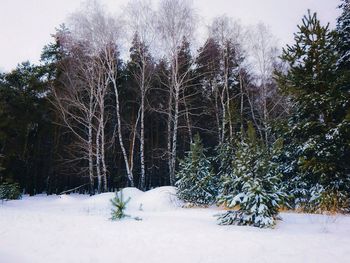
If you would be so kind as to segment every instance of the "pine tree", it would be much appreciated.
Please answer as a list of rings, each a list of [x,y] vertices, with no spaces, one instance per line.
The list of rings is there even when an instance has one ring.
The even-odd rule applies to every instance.
[[[281,189],[281,175],[278,171],[278,165],[273,157],[277,154],[274,149],[270,154],[262,142],[257,141],[253,127],[249,125],[247,138],[242,141],[237,143],[237,147],[232,165],[232,173],[222,177],[222,189],[218,198],[218,203],[232,209],[218,216],[219,223],[225,225],[229,224],[246,225],[252,225],[258,227],[270,227],[274,225],[278,214],[278,210],[285,200],[286,196]]]
[[[18,182],[20,186],[24,188],[26,193],[33,194],[42,192],[47,185],[47,180],[52,174],[53,161],[52,156],[54,151],[53,142],[53,119],[52,108],[48,98],[49,90],[49,86],[46,80],[46,68],[43,66],[37,66],[33,65],[28,62],[23,62],[17,66],[14,70],[5,74],[0,74],[0,163],[3,169],[0,173],[0,181]]]
[[[176,185],[178,189],[177,192],[178,197],[184,201],[196,205],[208,205],[212,204],[215,200],[217,192],[216,179],[212,171],[211,166],[210,160],[206,157],[204,149],[200,138],[197,133],[194,138],[194,142],[191,146],[191,149],[185,159],[180,162],[180,167],[179,171],[176,176],[177,178]]]
[[[337,57],[336,48],[336,33],[329,30],[329,26],[322,26],[315,13],[311,15],[310,10],[302,21],[302,25],[298,26],[299,32],[294,35],[295,43],[283,50],[282,59],[289,64],[289,70],[286,75],[278,74],[279,86],[291,99],[295,106],[294,111],[288,121],[288,130],[285,136],[287,144],[286,148],[288,152],[286,160],[292,176],[289,181],[294,182],[297,187],[302,186],[307,189],[298,189],[299,198],[295,201],[304,201],[299,204],[311,210],[320,206],[323,202],[319,197],[332,195],[337,198],[342,198],[349,188],[349,171],[346,160],[349,155],[348,147],[349,143],[349,130],[342,132],[340,126],[349,108],[348,93],[338,87],[336,64]],[[338,202],[340,204],[344,204],[344,200]]]
[[[343,174],[350,174],[350,164],[347,160],[350,155],[350,4],[349,0],[343,0],[343,4],[339,6],[342,8],[342,13],[337,22],[337,32],[338,36],[337,49],[339,56],[337,63],[337,73],[338,81],[337,86],[339,91],[336,100],[334,103],[337,107],[337,112],[335,113],[338,117],[337,122],[337,126],[334,130],[334,139],[338,141],[336,145],[341,145],[338,150],[338,154],[339,162],[342,162]]]
[[[110,200],[113,207],[111,211],[111,220],[115,221],[116,220],[120,220],[127,217],[130,217],[130,215],[125,214],[126,206],[128,202],[129,202],[131,198],[130,197],[126,200],[124,200],[122,190],[121,190],[119,196],[117,192],[116,195],[113,199]]]

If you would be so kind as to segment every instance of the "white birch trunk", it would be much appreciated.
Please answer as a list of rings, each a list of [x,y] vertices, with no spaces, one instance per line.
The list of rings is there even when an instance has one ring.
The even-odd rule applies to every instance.
[[[244,127],[243,118],[244,102],[243,84],[242,80],[241,71],[239,74],[240,91],[240,96],[241,102],[240,109],[241,125],[240,129],[241,135],[241,141],[243,141],[243,133]]]
[[[97,132],[96,137],[96,155],[95,153],[96,159],[96,172],[98,185],[97,186],[97,192],[100,193],[101,193],[101,188],[102,182],[101,171],[100,160],[101,162],[100,153],[100,138],[101,128],[101,124],[99,123]]]
[[[144,151],[145,143],[144,126],[145,100],[146,91],[145,82],[145,70],[146,70],[145,66],[146,61],[144,60],[143,62],[141,75],[141,114],[140,119],[141,117],[140,124],[140,155],[141,175],[141,189],[145,191],[145,160]],[[143,56],[144,58],[144,53]]]
[[[119,143],[121,148],[125,164],[126,170],[127,170],[127,174],[130,184],[131,187],[134,187],[134,179],[132,171],[129,164],[128,157],[123,141],[122,131],[121,126],[120,104],[119,99],[119,94],[117,84],[114,78],[111,78],[112,80],[114,90],[115,94],[115,98],[117,121],[117,130]]]
[[[167,148],[168,162],[169,176],[170,184],[173,185],[172,176],[173,172],[172,161],[172,127],[173,121],[172,117],[173,107],[173,89],[172,87],[170,88],[169,97],[168,111],[167,130]]]

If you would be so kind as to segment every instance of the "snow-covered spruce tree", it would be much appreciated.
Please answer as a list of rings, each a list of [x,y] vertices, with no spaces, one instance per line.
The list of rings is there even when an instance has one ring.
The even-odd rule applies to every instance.
[[[294,176],[288,179],[289,182],[295,181],[296,185],[306,187],[297,191],[299,195],[296,201],[296,205],[311,211],[329,210],[329,200],[338,200],[333,204],[338,206],[337,210],[341,210],[347,207],[350,186],[349,177],[350,165],[348,160],[350,152],[349,136],[350,132],[349,119],[350,113],[349,82],[346,78],[348,68],[346,64],[347,44],[350,39],[338,41],[336,32],[329,30],[328,26],[322,26],[316,15],[309,12],[303,19],[298,31],[295,35],[295,43],[283,50],[282,58],[289,66],[288,74],[278,74],[279,87],[291,98],[294,108],[291,116],[288,120],[288,128],[285,134],[285,141],[287,145],[288,153],[286,162],[291,164],[286,166],[294,170],[289,173]],[[346,38],[348,29],[346,24],[349,14],[348,1],[344,1],[342,5],[344,9],[343,14],[338,20],[339,39]],[[341,56],[338,60],[337,48]]]
[[[216,156],[214,156],[214,160],[217,168],[218,184],[218,198],[222,196],[225,196],[233,192],[233,187],[234,187],[231,181],[226,179],[231,178],[233,168],[233,164],[235,156],[235,154],[234,143],[232,143],[228,141],[221,143],[217,146],[216,151]]]
[[[276,149],[283,147],[283,150],[275,151],[275,155],[273,157],[274,162],[278,164],[278,170],[282,175],[282,182],[281,182],[284,192],[288,193],[288,207],[294,209],[298,209],[301,207],[305,207],[309,202],[310,197],[308,197],[309,190],[310,188],[310,184],[298,170],[298,153],[296,148],[291,142],[290,138],[281,136],[289,132],[289,127],[286,122],[282,120],[277,124],[273,127],[274,131],[273,130],[274,134],[280,135],[280,138],[283,138],[283,140],[279,140],[274,144],[281,143],[282,145]]]
[[[214,159],[217,164],[218,168],[218,173],[219,177],[222,177],[226,175],[231,173],[232,169],[232,165],[234,158],[234,147],[233,143],[232,143],[228,141],[221,143],[217,146],[216,151],[216,155]]]
[[[338,57],[337,65],[338,69],[343,71],[343,73],[348,73],[349,75],[350,67],[350,1],[348,0],[342,0],[342,4],[338,7],[342,9],[342,13],[339,17],[338,16],[336,29],[338,36],[337,50],[339,54],[339,59]],[[347,80],[347,87],[349,88],[350,84]]]
[[[131,217],[129,215],[125,214],[125,211],[127,203],[129,202],[131,198],[130,197],[126,200],[124,200],[122,190],[121,190],[119,196],[117,192],[116,195],[113,199],[110,200],[112,205],[111,216],[111,218],[110,219],[114,221],[116,220],[120,220],[127,217]]]
[[[278,165],[271,156],[275,156],[275,149],[270,153],[263,143],[257,140],[253,126],[249,124],[248,135],[242,141],[238,142],[232,165],[232,173],[225,175],[222,179],[222,189],[218,198],[218,204],[226,206],[230,210],[222,214],[218,215],[219,224],[226,225],[230,224],[245,225],[250,225],[258,227],[271,227],[275,224],[280,206],[284,201],[286,196],[281,189],[281,175],[278,171]]]
[[[180,199],[186,202],[196,205],[209,205],[215,202],[216,197],[217,193],[217,189],[216,178],[212,170],[211,165],[210,159],[205,155],[205,149],[204,149],[199,135],[197,133],[194,138],[194,142],[191,146],[191,148],[184,160],[180,161],[180,167],[178,172],[176,175],[177,180],[175,184],[177,188],[177,194]]]
[[[338,59],[336,64],[337,82],[337,96],[333,98],[334,100],[334,104],[333,108],[334,114],[337,118],[335,122],[336,126],[329,131],[327,135],[330,144],[335,144],[337,147],[337,152],[334,152],[334,156],[340,169],[337,174],[338,180],[340,181],[336,186],[337,190],[333,196],[330,196],[329,192],[325,192],[326,198],[322,198],[326,204],[334,208],[335,202],[344,211],[350,212],[350,164],[349,160],[350,152],[350,0],[343,0],[341,5],[339,6],[342,10],[342,14],[338,17],[336,30],[337,34],[337,43]]]

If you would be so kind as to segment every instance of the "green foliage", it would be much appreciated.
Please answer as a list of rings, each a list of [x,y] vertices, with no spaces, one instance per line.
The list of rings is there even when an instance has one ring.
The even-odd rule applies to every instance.
[[[281,187],[281,180],[282,176],[279,172],[278,165],[273,157],[281,147],[277,147],[270,152],[260,143],[256,139],[251,129],[248,137],[241,142],[236,143],[236,150],[234,156],[231,173],[225,175],[221,178],[222,184],[222,188],[218,197],[218,204],[223,205],[231,210],[218,216],[219,223],[224,225],[229,224],[246,225],[250,225],[258,227],[270,227],[274,225],[278,214],[278,210],[285,201],[287,196],[283,191]]]
[[[337,50],[339,54],[339,58],[337,62],[337,68],[347,75],[347,79],[349,80],[350,74],[350,46],[350,4],[349,0],[342,0],[340,7],[341,11],[341,15],[338,17],[337,22],[336,30],[338,35]],[[349,89],[350,83],[347,81],[347,88]]]
[[[0,199],[3,200],[13,200],[20,199],[21,197],[21,193],[20,188],[18,183],[13,183],[5,182],[0,185]]]
[[[178,197],[184,201],[197,205],[209,205],[214,203],[216,197],[217,191],[216,179],[213,173],[209,159],[206,157],[204,149],[200,138],[198,134],[194,137],[194,142],[191,146],[191,149],[185,159],[180,162],[180,169],[176,175],[177,181],[175,185],[177,186],[177,193]]]
[[[46,69],[43,67],[34,66],[26,62],[17,66],[15,70],[5,74],[0,74],[0,145],[1,165],[5,169],[0,173],[4,180],[13,180],[20,183],[25,189],[27,193],[34,194],[38,191],[41,192],[46,185],[45,181],[50,174],[52,167],[52,162],[51,158],[53,149],[52,144],[52,113],[48,99],[47,101],[48,86],[45,81],[46,77]]]
[[[347,193],[339,191],[334,190],[333,186],[327,186],[325,187],[319,184],[310,187],[310,189],[306,192],[304,196],[306,196],[305,200],[300,200],[296,208],[306,212],[313,213],[330,213],[349,212],[349,197]]]
[[[231,191],[232,185],[229,181],[224,180],[224,178],[228,178],[231,176],[232,172],[232,168],[234,160],[235,155],[234,146],[233,144],[228,142],[224,142],[224,143],[219,144],[217,148],[216,149],[216,155],[214,159],[217,164],[217,168],[218,166],[217,172],[219,180],[219,195],[221,195],[223,190],[226,191]]]
[[[123,199],[123,194],[121,189],[119,196],[117,192],[116,195],[113,199],[110,200],[112,205],[111,216],[111,220],[115,221],[116,220],[120,220],[127,217],[131,217],[129,215],[125,214],[126,205],[127,205],[131,198],[130,197],[126,200]]]
[[[344,71],[337,69],[338,52],[334,52],[339,45],[336,32],[329,30],[328,26],[322,26],[316,15],[309,12],[303,19],[298,31],[295,35],[295,43],[283,50],[282,58],[289,66],[288,74],[278,74],[277,79],[281,90],[290,97],[295,106],[291,116],[288,120],[284,136],[287,145],[283,161],[284,169],[287,175],[285,179],[294,192],[296,205],[306,208],[313,204],[312,200],[320,200],[315,196],[315,189],[321,187],[326,193],[349,193],[350,187],[349,175],[350,171],[349,157],[350,151],[350,126],[346,116],[349,112],[350,104],[349,89],[344,88]],[[346,204],[345,200],[337,204]]]

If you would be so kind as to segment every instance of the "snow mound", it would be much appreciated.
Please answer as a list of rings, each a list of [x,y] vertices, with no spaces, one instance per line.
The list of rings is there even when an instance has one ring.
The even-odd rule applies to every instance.
[[[118,192],[119,197],[122,190],[124,202],[130,198],[130,200],[127,205],[127,209],[128,213],[134,213],[135,211],[154,212],[169,211],[181,207],[182,203],[176,196],[176,187],[164,186],[166,187],[159,187],[145,192],[133,187],[127,187]],[[110,200],[116,196],[116,193],[112,192],[103,193],[92,196],[66,195],[59,196],[56,200],[57,204],[65,205],[65,209],[70,208],[67,205],[75,204],[75,207],[78,208],[77,204],[80,203],[79,208],[89,214],[98,215],[100,214],[109,215],[112,207]]]
[[[107,192],[109,193],[105,193],[97,194],[88,198],[89,199],[85,200],[88,203],[92,203],[96,205],[104,205],[107,203],[109,204],[111,199],[115,197],[117,193],[113,192]],[[136,199],[144,193],[140,190],[136,188],[130,187],[122,189],[123,197],[124,200],[126,200],[130,197],[132,199]],[[119,190],[118,195],[120,195],[120,191]]]
[[[90,214],[109,214],[111,210],[111,204],[110,200],[114,198],[117,194],[114,192],[109,192],[107,193],[103,193],[95,195],[90,197],[85,200],[84,201],[83,209],[87,210]],[[143,194],[143,192],[136,188],[134,188],[128,187],[130,188],[125,188],[122,190],[123,194],[123,199],[126,200],[130,197],[132,201],[133,200],[140,198],[138,197]],[[120,195],[120,191],[119,190],[118,195]]]
[[[144,192],[134,187],[129,187],[122,189],[123,198],[125,199],[125,200],[129,198],[133,199],[137,199],[144,194]],[[120,195],[120,191],[119,190],[118,195]]]
[[[77,196],[73,194],[72,195],[62,194],[64,195],[60,195],[56,196],[55,201],[57,203],[68,204],[72,203],[76,200]]]
[[[105,205],[105,204],[110,202],[109,200],[113,198],[115,195],[115,193],[111,192],[107,192],[109,193],[103,193],[92,196],[88,198],[85,202],[96,205]]]
[[[181,203],[176,196],[176,187],[164,186],[166,187],[159,187],[145,192],[136,199],[130,201],[130,208],[135,206],[140,210],[148,212],[163,211],[167,211],[175,209],[179,207]]]

